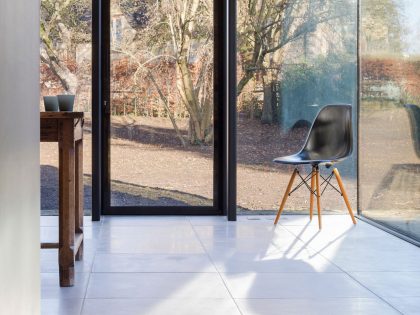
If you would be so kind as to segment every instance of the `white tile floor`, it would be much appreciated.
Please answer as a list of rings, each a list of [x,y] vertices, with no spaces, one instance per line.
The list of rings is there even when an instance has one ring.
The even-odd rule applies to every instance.
[[[348,216],[324,216],[324,229],[319,231],[315,220],[310,225],[307,216],[283,216],[277,228],[272,225],[273,216],[255,216],[239,217],[237,222],[226,222],[224,217],[111,217],[107,216],[99,223],[85,219],[85,256],[83,262],[76,262],[76,285],[71,288],[60,288],[58,284],[57,250],[42,250],[42,315],[88,315],[191,314],[196,315],[277,314],[420,314],[420,249],[361,221],[354,228]],[[52,241],[57,239],[57,217],[41,217],[42,241]]]

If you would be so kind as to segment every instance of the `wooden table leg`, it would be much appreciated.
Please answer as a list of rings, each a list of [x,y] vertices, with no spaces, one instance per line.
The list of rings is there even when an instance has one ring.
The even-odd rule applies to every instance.
[[[61,121],[62,126],[59,139],[59,268],[60,286],[66,287],[74,285],[74,245],[75,223],[75,215],[74,211],[75,207],[75,151],[73,137],[68,135],[73,135],[73,121]]]
[[[83,140],[78,140],[75,145],[76,154],[75,165],[75,233],[79,233],[83,234],[83,226],[84,204],[84,199],[83,170]],[[83,239],[77,251],[76,256],[76,260],[80,260],[83,259]]]

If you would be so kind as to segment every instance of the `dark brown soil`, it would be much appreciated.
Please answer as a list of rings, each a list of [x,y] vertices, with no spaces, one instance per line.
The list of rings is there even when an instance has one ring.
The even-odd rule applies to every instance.
[[[182,147],[168,119],[143,117],[119,116],[112,119],[111,172],[112,204],[121,206],[134,205],[175,205],[179,206],[196,205],[213,205],[213,146],[201,145]],[[238,205],[240,209],[256,211],[271,211],[275,210],[286,186],[291,172],[290,167],[278,166],[272,163],[273,158],[295,152],[302,146],[307,134],[307,129],[300,129],[290,132],[284,132],[276,125],[263,125],[259,121],[240,118],[237,125],[238,140],[237,152],[238,160],[237,177]],[[57,194],[58,177],[57,172],[57,146],[53,144],[43,143],[41,152],[42,176],[42,209],[55,211],[58,207]],[[86,120],[85,141],[84,172],[86,176],[85,185],[85,209],[91,209],[90,179],[91,171],[91,147],[90,120],[88,116]],[[293,195],[287,205],[288,209],[308,211],[309,192],[302,188]],[[340,196],[333,192],[327,192],[324,197],[324,209],[343,210],[344,206]],[[355,189],[354,180],[350,176],[348,186],[349,193],[354,203]],[[187,135],[187,120],[179,121],[183,135]]]

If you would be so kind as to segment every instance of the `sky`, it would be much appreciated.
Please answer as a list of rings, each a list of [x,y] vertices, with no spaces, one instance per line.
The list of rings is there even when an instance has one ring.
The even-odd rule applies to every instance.
[[[404,11],[402,20],[405,28],[404,35],[404,39],[407,44],[405,53],[410,54],[420,54],[420,39],[419,41],[420,35],[420,0],[403,0],[402,2]]]

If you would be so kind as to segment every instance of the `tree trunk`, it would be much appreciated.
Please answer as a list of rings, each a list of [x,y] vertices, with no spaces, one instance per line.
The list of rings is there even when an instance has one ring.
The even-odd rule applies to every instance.
[[[276,90],[276,83],[274,82],[270,82],[265,85],[264,86],[264,95],[262,113],[261,122],[264,124],[272,124],[278,121],[277,118],[277,110],[278,108]]]
[[[77,90],[78,84],[78,79],[76,75],[69,70],[65,64],[56,57],[47,53],[47,50],[43,50],[41,53],[41,59],[57,77],[61,83],[65,91],[75,95]]]
[[[177,81],[177,85],[179,93],[190,115],[190,132],[191,136],[190,141],[193,144],[200,142],[204,142],[205,138],[204,132],[201,125],[202,117],[199,108],[198,99],[195,93],[190,71],[189,71],[187,62],[186,58],[182,57],[177,63],[177,70],[178,76]]]

